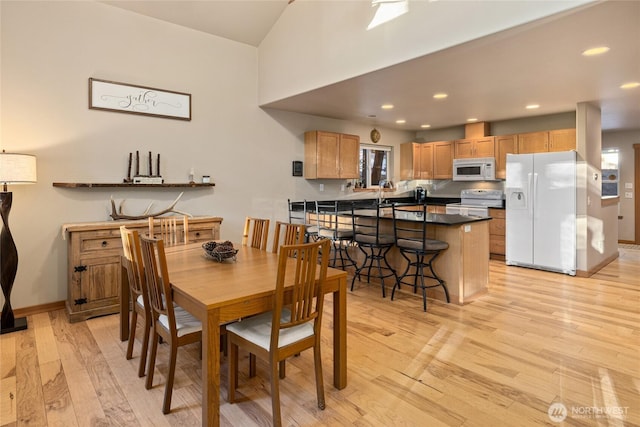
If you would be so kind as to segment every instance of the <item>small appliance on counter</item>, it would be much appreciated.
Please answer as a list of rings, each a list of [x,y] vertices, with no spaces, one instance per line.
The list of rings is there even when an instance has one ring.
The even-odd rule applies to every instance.
[[[426,199],[427,195],[426,191],[423,187],[417,186],[414,191],[414,198],[415,202],[420,203],[424,203]]]
[[[481,189],[466,189],[461,191],[461,203],[449,204],[446,205],[446,213],[480,217],[484,218],[489,216],[489,207],[494,207],[499,208],[503,207],[503,193],[501,190]]]

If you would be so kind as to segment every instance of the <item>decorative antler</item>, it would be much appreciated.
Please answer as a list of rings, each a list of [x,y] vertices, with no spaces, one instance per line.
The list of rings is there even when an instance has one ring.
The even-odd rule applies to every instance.
[[[172,212],[192,217],[192,215],[175,209],[175,206],[183,194],[184,193],[180,193],[170,206],[163,210],[158,212],[153,213],[149,213],[153,204],[153,201],[141,215],[127,215],[123,214],[123,207],[125,200],[121,202],[118,210],[116,210],[115,202],[112,195],[110,199],[112,210],[110,217],[114,220],[138,220],[147,218],[160,216],[166,213]]]

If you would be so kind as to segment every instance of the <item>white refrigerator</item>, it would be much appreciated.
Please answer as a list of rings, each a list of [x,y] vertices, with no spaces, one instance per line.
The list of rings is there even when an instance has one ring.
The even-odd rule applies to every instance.
[[[576,271],[576,151],[527,154],[507,154],[505,195],[506,215],[506,264],[541,269],[575,275]]]

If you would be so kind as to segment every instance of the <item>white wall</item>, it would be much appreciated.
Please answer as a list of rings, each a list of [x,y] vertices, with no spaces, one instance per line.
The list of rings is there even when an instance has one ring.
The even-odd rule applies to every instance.
[[[39,183],[29,186],[11,186],[15,198],[9,221],[20,257],[12,298],[13,308],[28,307],[67,299],[66,243],[61,236],[61,225],[67,223],[109,220],[109,199],[126,200],[124,213],[139,214],[152,202],[160,210],[179,194],[179,189],[64,189],[51,187],[53,182],[119,182],[126,176],[128,152],[161,153],[162,174],[167,182],[185,182],[190,168],[194,167],[197,179],[208,173],[216,184],[215,189],[186,190],[177,207],[195,215],[223,216],[222,238],[239,241],[245,215],[286,219],[287,199],[333,198],[341,195],[339,183],[328,183],[324,193],[319,193],[317,183],[291,176],[291,160],[303,160],[303,135],[305,130],[318,129],[356,133],[368,142],[369,126],[290,113],[262,111],[257,104],[257,48],[159,21],[96,2],[1,2],[0,6],[1,64],[1,113],[0,149],[37,155]],[[192,121],[181,121],[88,109],[88,77],[125,82],[192,94]],[[383,130],[380,144],[396,146],[412,139],[409,133]]]
[[[260,106],[281,99],[428,54],[588,3],[593,1],[521,1],[513,2],[463,1],[409,1],[409,13],[367,32],[367,27],[376,11],[368,0],[354,1],[298,1],[290,4],[260,46],[259,99]]]
[[[632,131],[620,131],[603,133],[602,138],[602,149],[609,149],[617,148],[619,151],[619,184],[620,200],[618,214],[624,218],[619,220],[618,239],[624,241],[634,241],[635,237],[635,215],[640,213],[635,213],[634,203],[635,199],[625,197],[625,192],[632,192],[637,198],[640,193],[635,189],[625,189],[625,183],[634,183],[634,153],[633,144],[640,144],[640,130],[634,130]]]

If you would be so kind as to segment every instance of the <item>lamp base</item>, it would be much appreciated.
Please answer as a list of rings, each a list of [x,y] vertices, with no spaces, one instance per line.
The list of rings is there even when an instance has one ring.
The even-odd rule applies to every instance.
[[[14,320],[14,324],[13,326],[9,326],[5,328],[3,324],[1,328],[0,329],[0,335],[4,334],[18,331],[25,330],[28,328],[27,322],[27,318],[26,317],[22,317],[20,318],[15,318]]]

